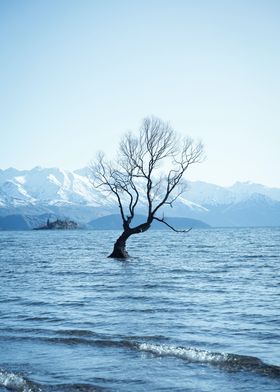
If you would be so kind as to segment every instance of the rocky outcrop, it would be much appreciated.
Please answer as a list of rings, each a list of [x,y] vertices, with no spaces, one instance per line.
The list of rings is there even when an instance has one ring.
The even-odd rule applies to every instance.
[[[50,222],[48,218],[47,224],[43,226],[33,229],[36,230],[71,230],[78,229],[78,225],[76,222],[69,220],[63,220],[57,219],[56,221]]]

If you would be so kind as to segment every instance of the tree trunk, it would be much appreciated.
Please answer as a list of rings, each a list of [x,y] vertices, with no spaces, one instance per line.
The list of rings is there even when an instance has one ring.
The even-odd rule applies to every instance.
[[[120,237],[117,240],[114,245],[113,251],[108,257],[120,259],[125,259],[129,257],[128,253],[126,250],[126,242],[129,237],[134,234],[138,234],[146,231],[150,228],[152,220],[151,218],[144,223],[137,226],[133,228],[130,228],[128,224],[124,226],[124,230]]]
[[[129,237],[132,233],[131,230],[127,230],[129,231],[124,231],[121,235],[117,240],[114,245],[113,251],[112,252],[108,257],[121,259],[125,259],[129,257],[129,256],[126,250],[126,242]]]

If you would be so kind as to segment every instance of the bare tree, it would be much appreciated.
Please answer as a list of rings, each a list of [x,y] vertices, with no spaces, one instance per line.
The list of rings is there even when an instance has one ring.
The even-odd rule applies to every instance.
[[[183,177],[189,166],[202,160],[203,148],[202,143],[195,143],[189,138],[181,139],[168,124],[155,117],[149,117],[144,119],[138,135],[127,133],[121,140],[118,151],[118,158],[113,162],[106,160],[103,153],[99,153],[95,161],[91,165],[91,178],[95,187],[114,196],[118,205],[123,225],[123,232],[114,244],[114,249],[109,257],[120,258],[127,258],[126,241],[132,235],[147,231],[154,220],[161,222],[173,230],[178,232],[183,230],[177,230],[168,223],[163,216],[159,218],[158,213],[161,207],[168,205],[172,205],[184,190],[184,182]],[[136,208],[144,203],[147,208],[145,220],[140,224],[133,226]],[[161,168],[165,169],[165,175],[160,172]]]

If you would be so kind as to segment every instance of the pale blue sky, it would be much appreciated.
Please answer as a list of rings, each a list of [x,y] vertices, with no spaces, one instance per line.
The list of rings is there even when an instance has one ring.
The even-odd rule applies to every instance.
[[[1,135],[0,168],[14,167],[28,169],[38,165],[51,167],[56,165],[71,170],[85,166],[97,150],[104,149],[110,156],[124,131],[137,129],[143,117],[153,114],[169,121],[174,128],[184,135],[189,135],[204,142],[207,158],[205,162],[190,172],[189,177],[228,186],[236,181],[252,181],[280,187],[280,48],[280,1],[276,0],[174,0],[170,1],[45,0],[0,0],[0,129]]]

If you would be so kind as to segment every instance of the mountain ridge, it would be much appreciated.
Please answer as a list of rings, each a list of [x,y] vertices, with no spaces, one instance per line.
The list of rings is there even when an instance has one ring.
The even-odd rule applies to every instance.
[[[33,215],[52,214],[58,217],[64,217],[71,218],[83,224],[102,216],[113,214],[118,212],[117,206],[112,195],[101,193],[94,188],[88,176],[89,168],[84,168],[71,171],[55,167],[47,168],[37,166],[30,170],[18,170],[12,167],[4,170],[0,170],[0,216],[15,215]],[[273,188],[251,182],[237,182],[229,187],[225,187],[201,181],[188,181],[187,190],[177,200],[172,209],[166,206],[163,210],[165,216],[181,217],[201,220],[212,226],[256,226],[265,225],[280,226],[280,188]],[[145,214],[145,206],[142,202],[139,207],[138,213]]]

